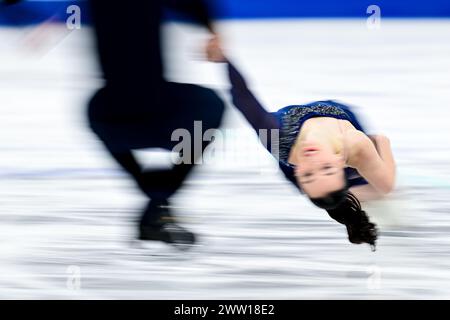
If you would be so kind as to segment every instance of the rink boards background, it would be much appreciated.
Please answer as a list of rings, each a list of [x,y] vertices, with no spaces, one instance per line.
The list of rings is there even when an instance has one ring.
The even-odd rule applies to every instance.
[[[427,1],[413,0],[348,0],[344,1],[326,0],[307,1],[291,0],[262,0],[206,0],[214,6],[216,19],[250,19],[273,18],[363,18],[368,17],[367,8],[372,5],[380,6],[382,18],[450,18],[450,3],[446,0],[431,0]],[[66,9],[72,4],[78,5],[81,9],[81,17],[84,23],[90,23],[88,2],[86,0],[70,1],[29,0],[10,7],[0,7],[0,24],[7,25],[15,25],[39,23],[51,18],[55,21],[66,21],[68,16]],[[172,13],[167,17],[180,19],[181,17]]]
[[[372,253],[367,246],[354,246],[347,242],[345,230],[308,202],[276,171],[276,165],[258,144],[242,117],[230,105],[223,127],[240,129],[238,136],[227,136],[225,144],[217,150],[217,163],[199,167],[174,200],[174,209],[186,225],[200,235],[202,245],[190,252],[182,254],[158,244],[149,245],[145,250],[132,245],[134,221],[145,202],[132,183],[106,155],[100,144],[88,129],[85,116],[85,104],[101,82],[92,52],[89,28],[68,32],[64,27],[48,26],[39,42],[32,41],[35,29],[1,29],[0,58],[0,122],[0,257],[0,298],[123,298],[127,299],[294,298],[450,298],[450,214],[449,117],[450,23],[443,21],[394,20],[383,22],[381,30],[368,30],[364,20],[320,21],[247,21],[223,23],[219,26],[229,53],[265,106],[272,111],[289,104],[334,98],[357,105],[371,131],[385,133],[391,138],[399,169],[398,188],[390,199],[364,207],[380,223],[381,235],[377,252]],[[201,84],[215,89],[226,97],[227,81],[222,67],[202,61],[201,49],[207,35],[194,28],[168,25],[172,40],[166,44],[171,62],[167,74],[170,79]],[[138,153],[147,164],[164,163],[164,157],[155,153]]]

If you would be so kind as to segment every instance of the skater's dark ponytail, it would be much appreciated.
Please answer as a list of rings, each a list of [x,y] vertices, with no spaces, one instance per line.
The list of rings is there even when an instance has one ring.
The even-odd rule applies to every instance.
[[[355,244],[367,243],[371,245],[373,251],[375,250],[375,246],[378,235],[376,225],[370,222],[366,212],[362,209],[359,201],[354,194],[347,190],[342,190],[330,196],[328,201],[317,201],[311,199],[316,205],[326,210],[330,216],[332,218],[338,222],[345,225],[347,229],[349,241]],[[330,205],[334,202],[335,206]],[[325,202],[323,206],[321,202]]]
[[[311,202],[318,207],[326,210],[331,209],[333,209],[337,207],[345,201],[348,193],[348,189],[346,186],[345,188],[331,192],[325,196],[318,198],[310,198]]]

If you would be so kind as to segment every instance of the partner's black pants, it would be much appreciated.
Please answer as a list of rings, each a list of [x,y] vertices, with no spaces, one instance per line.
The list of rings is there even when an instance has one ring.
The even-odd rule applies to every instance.
[[[194,121],[201,121],[202,133],[209,129],[214,129],[219,127],[224,109],[224,104],[213,90],[194,85],[163,82],[156,96],[149,96],[144,92],[127,93],[123,94],[107,87],[99,90],[94,96],[89,104],[88,115],[90,126],[104,144],[106,148],[114,158],[134,179],[141,190],[151,199],[165,200],[175,193],[194,166],[195,156],[194,143]],[[161,148],[170,150],[181,141],[172,141],[171,137],[174,130],[182,128],[190,132],[191,139],[191,164],[175,164],[172,169],[162,170],[144,170],[132,154],[132,150],[147,148]],[[208,142],[202,142],[202,151],[207,146]]]
[[[141,190],[152,200],[166,200],[178,189],[194,165],[190,164],[175,165],[171,170],[145,171],[132,155],[132,150],[147,148],[160,148],[171,150],[179,141],[171,141],[172,132],[180,127],[188,130],[193,138],[194,121],[202,121],[203,131],[219,127],[224,107],[223,103],[212,90],[193,85],[165,82],[161,54],[161,37],[160,26],[162,22],[163,5],[171,4],[171,8],[180,9],[206,24],[207,10],[202,0],[181,1],[155,0],[130,2],[122,1],[90,0],[90,5],[95,34],[97,54],[106,85],[95,94],[88,107],[88,119],[91,127],[117,162],[132,176]]]

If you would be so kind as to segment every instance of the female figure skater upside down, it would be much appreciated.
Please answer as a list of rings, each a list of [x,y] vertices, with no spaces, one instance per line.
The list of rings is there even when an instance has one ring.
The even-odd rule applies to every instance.
[[[377,229],[362,209],[359,202],[379,198],[393,191],[395,180],[395,164],[389,140],[385,135],[367,135],[349,106],[331,100],[314,102],[304,105],[293,105],[285,107],[273,113],[267,112],[248,88],[244,79],[231,62],[227,60],[222,51],[217,36],[209,41],[207,48],[208,61],[226,63],[231,84],[231,92],[233,103],[243,114],[257,132],[264,129],[272,133],[274,128],[278,130],[278,159],[280,167],[287,179],[293,183],[318,207],[326,210],[333,219],[346,226],[348,234],[349,241],[356,244],[369,243],[374,251],[377,237]],[[263,142],[266,148],[273,147],[270,143]]]

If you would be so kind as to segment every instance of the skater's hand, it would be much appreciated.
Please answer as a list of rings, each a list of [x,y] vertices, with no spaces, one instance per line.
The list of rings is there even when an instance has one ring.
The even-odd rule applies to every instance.
[[[223,53],[218,36],[215,36],[209,40],[207,44],[206,51],[206,53],[208,61],[213,62],[226,62],[226,59]]]

